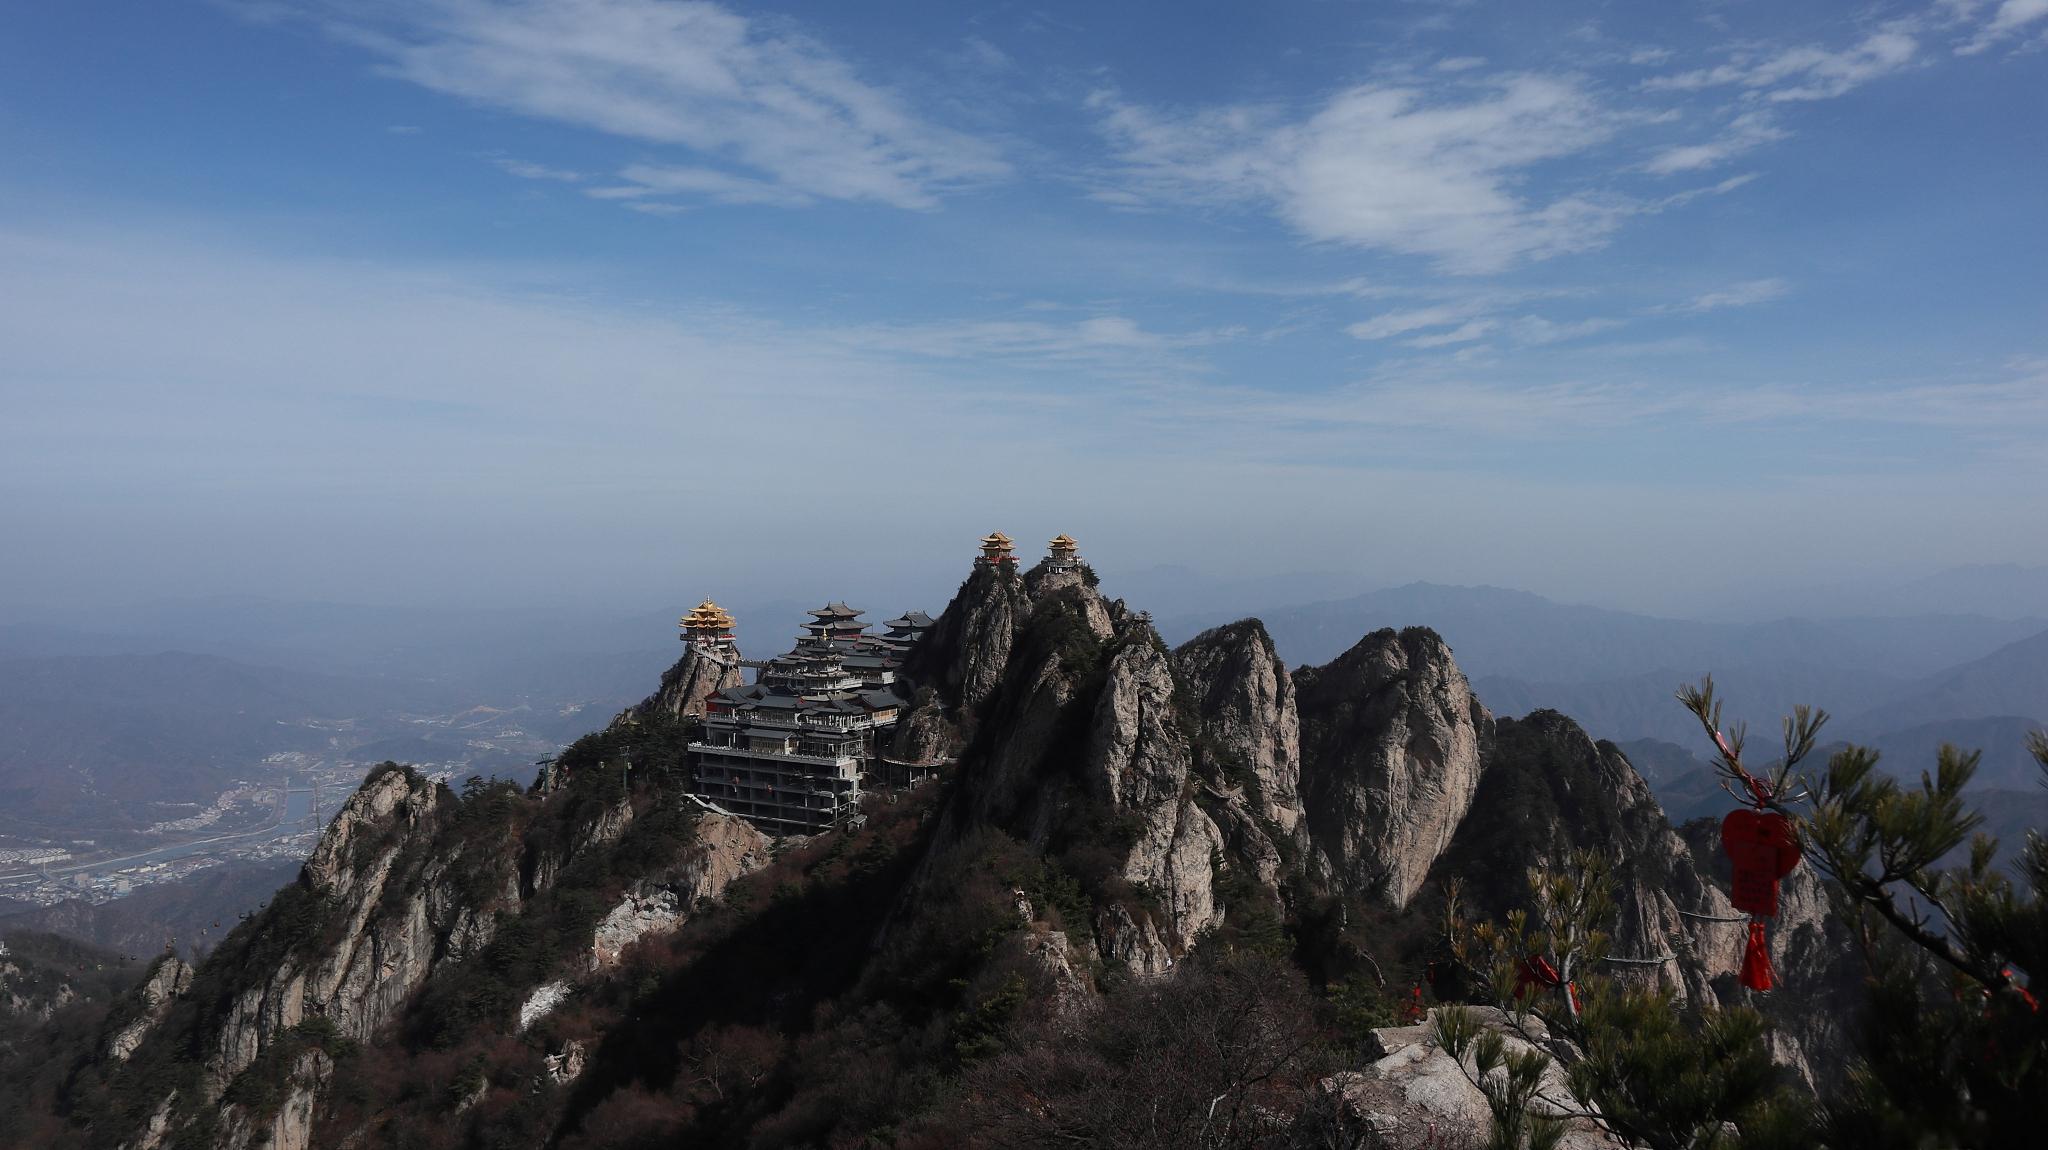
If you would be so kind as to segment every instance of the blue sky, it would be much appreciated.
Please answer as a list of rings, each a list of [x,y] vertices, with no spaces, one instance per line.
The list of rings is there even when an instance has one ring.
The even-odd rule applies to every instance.
[[[2048,0],[1863,5],[1362,3],[1047,5],[253,0],[246,2],[11,5],[0,23],[0,529],[22,544],[0,572],[0,602],[35,604],[226,592],[380,601],[512,603],[950,584],[977,534],[1073,532],[1108,572],[1174,562],[1233,577],[1304,570],[1524,586],[1562,598],[1680,611],[1694,595],[1974,562],[2048,563],[2048,294]]]

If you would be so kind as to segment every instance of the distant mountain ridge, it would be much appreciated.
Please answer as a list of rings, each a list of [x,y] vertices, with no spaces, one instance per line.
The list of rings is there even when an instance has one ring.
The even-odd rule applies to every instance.
[[[1923,723],[1996,716],[2048,717],[2048,621],[1967,615],[1790,619],[1753,624],[1667,619],[1601,608],[1560,604],[1522,590],[1416,583],[1345,599],[1262,612],[1281,656],[1310,665],[1330,658],[1347,636],[1376,628],[1426,623],[1444,636],[1489,707],[1505,715],[1552,708],[1574,717],[1597,737],[1686,743],[1697,736],[1696,724],[1671,698],[1678,685],[1712,673],[1730,702],[1730,713],[1767,726],[1799,702],[1822,706],[1837,716],[1836,732],[1862,740]],[[1162,623],[1162,633],[1176,640],[1206,620],[1187,616]]]
[[[1928,674],[1988,654],[1999,647],[2048,629],[2048,619],[2005,619],[1966,615],[1779,620],[1774,622],[1728,623],[1664,618],[1596,607],[1561,604],[1532,593],[1493,587],[1413,583],[1344,599],[1259,611],[1284,658],[1310,664],[1326,661],[1345,649],[1345,637],[1385,626],[1428,625],[1442,633],[1474,676],[1508,676],[1535,682],[1597,681],[1677,667],[1788,662],[1894,675],[1901,679]],[[1216,623],[1204,615],[1165,619],[1162,634],[1182,638]]]

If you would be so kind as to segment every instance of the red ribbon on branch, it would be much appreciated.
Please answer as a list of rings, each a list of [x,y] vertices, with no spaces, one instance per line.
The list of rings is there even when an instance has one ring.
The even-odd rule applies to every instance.
[[[1564,983],[1558,971],[1542,954],[1531,954],[1522,960],[1517,971],[1516,983],[1513,994],[1517,1001],[1525,1000],[1539,988],[1552,989],[1564,985],[1573,1011],[1577,1013],[1579,1006],[1575,983]]]

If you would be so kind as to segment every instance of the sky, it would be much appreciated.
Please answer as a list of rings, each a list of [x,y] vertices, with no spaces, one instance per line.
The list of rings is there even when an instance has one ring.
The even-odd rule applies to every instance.
[[[1866,4],[1313,2],[1025,5],[433,0],[82,1],[0,7],[0,610],[204,595],[488,606],[758,599],[820,587],[950,589],[990,529],[1034,542],[1065,530],[1106,574],[1178,565],[1221,579],[1322,571],[1380,586],[1414,579],[1516,586],[1563,599],[1680,613],[1703,596],[1979,563],[2048,564],[2048,0]]]

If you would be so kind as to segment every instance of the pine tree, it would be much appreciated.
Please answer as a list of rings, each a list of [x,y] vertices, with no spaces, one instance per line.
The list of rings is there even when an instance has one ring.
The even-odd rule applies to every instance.
[[[1765,1019],[1745,1006],[1688,1014],[1668,989],[1626,983],[1600,972],[1614,911],[1610,860],[1593,851],[1576,851],[1562,865],[1538,868],[1530,876],[1531,908],[1511,912],[1503,924],[1468,924],[1460,919],[1454,889],[1448,926],[1459,962],[1478,973],[1509,1022],[1539,1049],[1506,1056],[1498,1033],[1482,1033],[1470,1015],[1455,1007],[1439,1012],[1438,1039],[1461,1065],[1470,1051],[1495,1118],[1490,1145],[1506,1150],[1555,1144],[1559,1115],[1590,1118],[1625,1144],[1667,1150],[1810,1145],[1810,1110],[1789,1093],[1768,1054]],[[1592,1108],[1583,1112],[1539,1088],[1543,1070],[1553,1058],[1561,1064],[1572,1095]]]
[[[1980,754],[1945,745],[1914,787],[1878,771],[1878,752],[1853,745],[1833,753],[1819,781],[1793,775],[1828,716],[1802,707],[1785,721],[1786,754],[1767,776],[1753,775],[1742,762],[1742,733],[1724,734],[1711,678],[1679,694],[1714,739],[1731,792],[1756,796],[1794,820],[1807,858],[1827,880],[1835,911],[1849,921],[1862,959],[1868,995],[1857,1057],[1846,1091],[1823,1106],[1822,1127],[1828,1144],[1843,1147],[2000,1147],[2036,1144],[2048,1129],[2048,1022],[2031,984],[2048,965],[2048,841],[2032,831],[2016,862],[2016,881],[1996,869],[1997,842],[1975,831],[1983,819],[1968,807],[1963,793],[1976,770]],[[2048,778],[2048,737],[2036,732],[2029,748]],[[1968,863],[1944,868],[1940,863],[1968,842]]]

